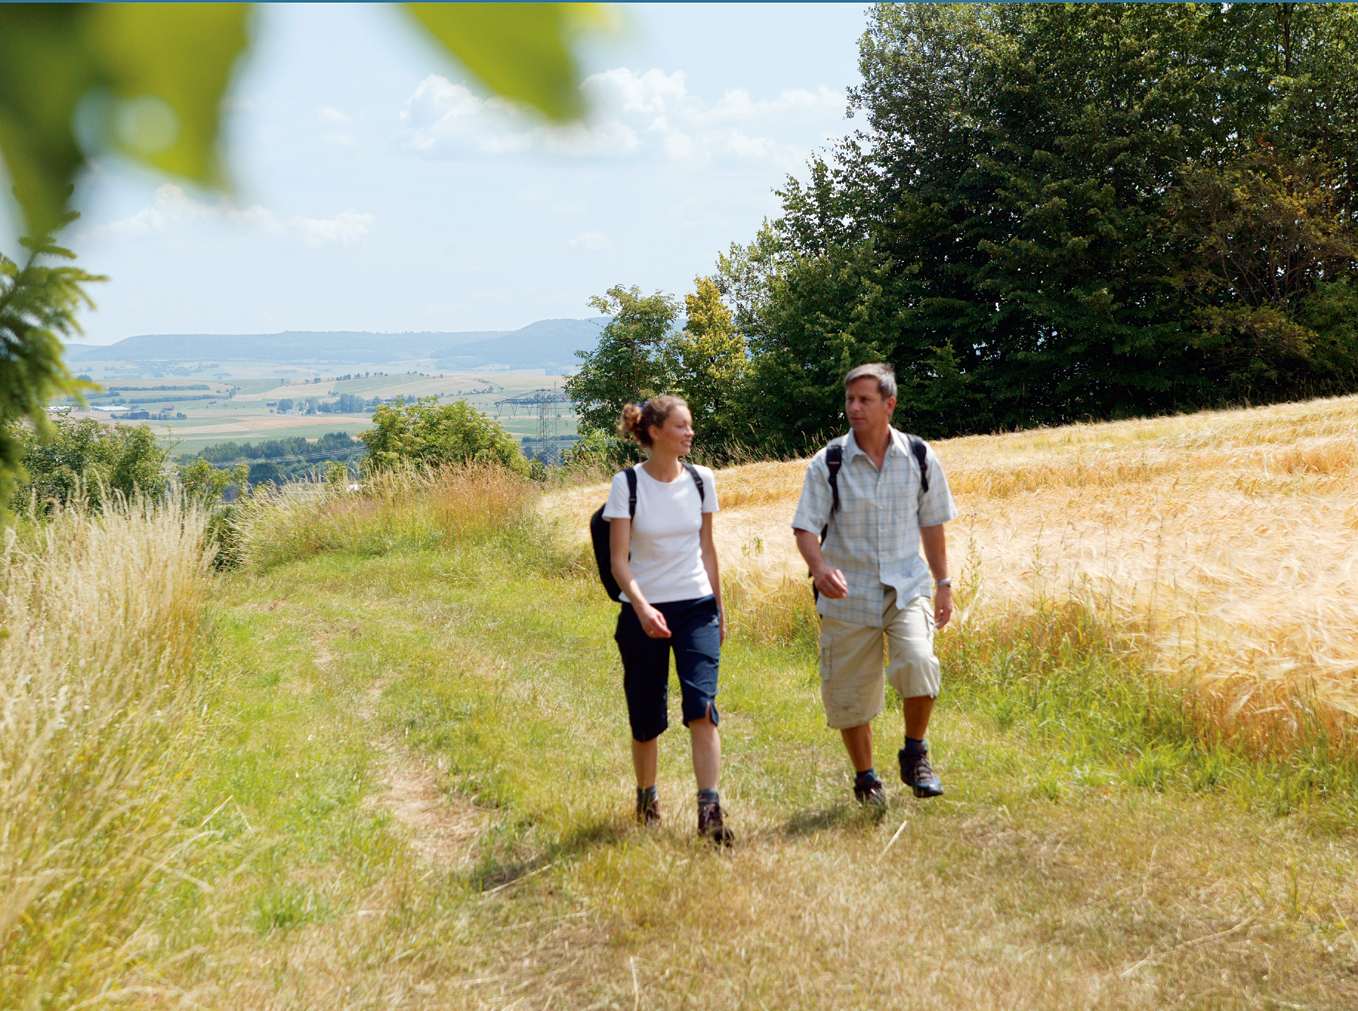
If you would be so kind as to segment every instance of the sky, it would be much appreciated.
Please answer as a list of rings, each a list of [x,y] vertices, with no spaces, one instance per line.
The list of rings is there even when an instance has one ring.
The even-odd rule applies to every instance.
[[[83,217],[64,235],[85,268],[112,278],[91,288],[98,308],[80,318],[90,342],[103,344],[141,333],[264,333],[290,330],[450,331],[515,329],[539,319],[593,315],[587,300],[616,284],[683,294],[732,242],[747,242],[779,205],[774,190],[791,174],[805,175],[807,158],[859,124],[845,118],[845,90],[857,81],[857,42],[867,19],[862,4],[622,4],[618,33],[586,43],[584,88],[592,111],[586,123],[557,129],[487,96],[394,5],[261,4],[257,8],[253,46],[228,95],[227,160],[234,182],[230,196],[202,191],[117,161],[101,161],[76,191]],[[12,223],[0,222],[0,241],[12,251]]]

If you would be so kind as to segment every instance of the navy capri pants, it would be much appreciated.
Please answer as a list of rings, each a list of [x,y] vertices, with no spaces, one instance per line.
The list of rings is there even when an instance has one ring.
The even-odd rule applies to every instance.
[[[717,692],[720,646],[719,612],[713,594],[701,598],[653,604],[664,616],[671,633],[670,639],[654,639],[647,636],[631,605],[624,602],[619,615],[615,637],[619,647],[624,670],[624,686],[633,738],[641,743],[657,737],[668,728],[667,704],[669,681],[669,653],[673,650],[682,696],[683,724],[708,716],[715,725],[720,721],[715,701]]]

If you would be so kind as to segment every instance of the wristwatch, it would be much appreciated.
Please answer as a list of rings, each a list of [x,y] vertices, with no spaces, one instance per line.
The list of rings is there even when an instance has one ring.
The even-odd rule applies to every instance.
[[[952,587],[952,580],[950,577],[946,577],[935,582],[936,587]]]

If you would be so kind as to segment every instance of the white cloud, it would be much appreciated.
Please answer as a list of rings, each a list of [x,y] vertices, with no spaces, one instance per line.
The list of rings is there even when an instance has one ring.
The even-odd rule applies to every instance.
[[[329,106],[322,106],[317,109],[318,116],[322,122],[332,124],[345,125],[355,122],[353,117],[341,111]]]
[[[268,232],[279,232],[283,228],[271,212],[257,204],[241,210],[224,198],[215,203],[208,203],[188,196],[180,186],[167,183],[158,188],[151,204],[134,215],[94,229],[120,235],[139,236],[162,231],[168,223],[187,220],[220,219],[249,225]]]
[[[782,138],[805,138],[809,125],[827,137],[841,133],[845,96],[822,86],[818,91],[788,90],[771,99],[754,100],[744,88],[728,92],[711,105],[689,92],[683,71],[667,74],[654,69],[639,73],[624,67],[591,75],[582,85],[591,112],[587,122],[560,128],[545,125],[499,99],[482,99],[464,86],[434,74],[426,78],[408,100],[401,116],[405,149],[436,159],[502,155],[530,150],[574,157],[660,157],[688,163],[714,160],[773,161],[781,168],[800,165],[807,153],[803,145]]]
[[[612,248],[612,242],[604,233],[597,231],[587,231],[569,241],[571,246],[577,246],[587,250],[603,250]]]
[[[308,245],[313,249],[328,243],[352,245],[368,233],[375,219],[373,215],[351,211],[345,211],[331,219],[321,219],[299,218],[295,220]]]
[[[240,209],[224,198],[212,204],[187,195],[180,185],[166,183],[157,189],[151,204],[132,216],[90,229],[93,234],[105,233],[123,237],[139,237],[161,232],[180,222],[225,222],[268,234],[281,235],[291,232],[301,236],[309,247],[316,248],[326,244],[352,245],[368,233],[375,220],[374,215],[347,210],[330,219],[291,217],[285,222],[259,204]]]

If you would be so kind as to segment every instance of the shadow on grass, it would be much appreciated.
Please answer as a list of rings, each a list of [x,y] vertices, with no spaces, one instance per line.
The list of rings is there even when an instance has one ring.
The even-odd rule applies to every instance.
[[[485,893],[498,891],[593,849],[617,844],[627,833],[617,820],[609,820],[582,826],[531,859],[479,868],[469,876],[469,884],[477,891]]]
[[[885,809],[865,808],[855,804],[841,802],[794,812],[778,831],[782,836],[795,837],[811,835],[824,830],[861,829],[879,824],[887,813]]]

